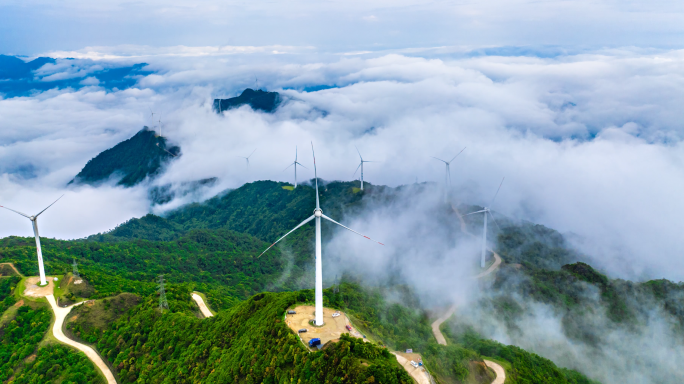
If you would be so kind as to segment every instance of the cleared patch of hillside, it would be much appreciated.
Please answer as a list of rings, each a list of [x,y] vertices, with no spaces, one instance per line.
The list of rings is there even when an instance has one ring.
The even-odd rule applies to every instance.
[[[109,325],[117,320],[131,309],[138,305],[142,300],[139,296],[128,293],[123,293],[116,296],[99,300],[88,301],[85,304],[74,307],[66,319],[66,327],[68,336],[77,340],[82,340],[88,343],[95,343],[104,330],[108,329]]]

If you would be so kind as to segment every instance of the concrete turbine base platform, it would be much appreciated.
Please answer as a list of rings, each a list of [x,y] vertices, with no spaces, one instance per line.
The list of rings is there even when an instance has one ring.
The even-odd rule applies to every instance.
[[[53,277],[46,277],[47,285],[45,286],[39,286],[40,279],[37,275],[33,277],[27,277],[25,284],[25,290],[23,293],[24,296],[33,297],[44,297],[48,295],[52,295],[54,290],[54,284]]]
[[[313,326],[309,323],[315,319],[315,306],[302,305],[288,310],[293,310],[297,313],[293,315],[286,315],[285,322],[296,334],[301,329],[307,329],[307,332],[299,334],[303,342],[308,345],[309,340],[320,337],[322,346],[329,341],[338,341],[340,337],[343,333],[351,333],[346,329],[346,325],[351,325],[346,315],[342,312],[327,308],[323,308],[324,326]],[[335,312],[339,312],[340,316],[332,318],[332,316]],[[350,334],[354,335],[355,331]]]

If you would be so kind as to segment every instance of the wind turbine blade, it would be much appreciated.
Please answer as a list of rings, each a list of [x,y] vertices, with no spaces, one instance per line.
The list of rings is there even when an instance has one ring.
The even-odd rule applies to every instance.
[[[299,162],[295,162],[296,164],[301,166],[302,167],[306,169],[308,169],[308,168],[304,166],[300,163]]]
[[[462,215],[463,217],[466,216],[479,213],[486,212],[486,210],[479,210],[481,211],[477,211]]]
[[[443,162],[446,164],[448,164],[446,161],[435,157],[433,157],[433,158]]]
[[[453,162],[457,156],[458,157],[466,148],[465,146],[456,156],[449,161],[449,163]]]
[[[490,212],[492,211],[488,211],[489,214],[491,218],[499,230],[500,231],[501,231],[501,227],[499,226],[492,213]]]
[[[286,167],[283,171],[283,172],[285,171],[295,164],[297,163],[292,163]]]
[[[40,212],[33,217],[37,217],[44,212],[53,205],[65,195],[63,195],[61,196],[51,204]]]
[[[247,159],[253,155],[253,153],[258,149],[255,149],[247,158]]]
[[[489,205],[490,210],[496,198],[497,197],[501,187],[505,179],[505,177],[503,177],[501,182],[494,197]]]
[[[341,224],[330,218],[325,215],[322,215],[322,218],[326,219],[350,231],[367,239],[375,242],[379,244],[384,246],[384,244],[372,239],[371,238],[353,230]]]
[[[314,165],[315,177],[316,198],[316,208],[319,209],[320,209],[319,201],[319,197],[317,179],[317,171],[315,157],[315,153],[312,141],[311,143],[312,149],[312,153]]]
[[[359,149],[358,151],[358,147],[355,146],[356,149],[358,154],[359,154],[361,160],[363,163],[363,159],[361,155]]]
[[[259,255],[257,258],[259,258],[270,249],[287,236],[302,226],[309,222],[315,218],[315,215],[312,215],[294,228],[286,234],[280,238]]]
[[[1,207],[14,212],[23,216],[30,219],[30,216],[18,211],[12,209],[4,206],[0,206]]]
[[[361,166],[361,162],[355,171],[353,175],[354,176],[355,176]]]

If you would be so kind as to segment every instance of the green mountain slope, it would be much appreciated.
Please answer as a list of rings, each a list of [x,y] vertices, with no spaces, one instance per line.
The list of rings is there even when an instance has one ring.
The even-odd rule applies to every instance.
[[[227,383],[231,382],[252,383],[412,383],[411,379],[387,350],[351,337],[341,337],[340,341],[319,352],[310,353],[282,320],[286,309],[297,302],[298,292],[275,294],[271,293],[259,294],[210,319],[200,319],[184,313],[159,313],[154,299],[149,300],[134,312],[112,325],[97,344],[98,350],[112,362],[122,383],[133,382],[160,383],[164,382],[185,383]]]
[[[166,240],[177,238],[191,229],[211,229],[224,228],[249,234],[267,242],[272,242],[311,215],[315,206],[315,189],[308,185],[300,185],[294,190],[283,189],[288,183],[269,181],[257,181],[226,192],[200,203],[190,204],[168,213],[162,217],[147,215],[139,219],[132,219],[120,225],[111,232],[90,236],[89,240],[104,241],[115,241],[135,239]],[[401,193],[408,187],[389,188],[391,187],[368,185],[364,192],[357,192],[358,182],[325,182],[320,179],[320,202],[325,214],[339,221],[359,213],[369,206],[387,204],[401,197]],[[304,228],[313,228],[313,223]]]
[[[105,181],[112,177],[119,177],[118,185],[129,187],[134,185],[149,177],[153,177],[159,173],[164,165],[174,157],[180,154],[180,147],[167,147],[166,138],[156,136],[155,132],[145,127],[134,136],[99,154],[88,162],[70,183],[97,184]]]
[[[215,99],[213,105],[213,109],[218,113],[245,105],[249,105],[252,109],[269,113],[274,112],[282,100],[278,92],[269,92],[261,90],[254,90],[247,87],[240,96],[227,99]]]
[[[101,298],[125,292],[146,296],[154,292],[157,275],[164,274],[169,282],[190,283],[207,294],[211,305],[217,308],[226,308],[238,301],[266,289],[291,289],[291,285],[304,271],[297,265],[290,266],[289,278],[280,279],[287,262],[276,248],[259,259],[255,258],[268,245],[252,236],[222,229],[217,231],[199,230],[191,231],[179,239],[169,242],[140,240],[112,243],[42,239],[46,274],[63,274],[71,271],[72,260],[76,259],[81,275],[96,289],[91,298]],[[13,262],[24,275],[37,275],[37,262],[35,256],[35,245],[30,238],[9,237],[0,240],[0,260]]]

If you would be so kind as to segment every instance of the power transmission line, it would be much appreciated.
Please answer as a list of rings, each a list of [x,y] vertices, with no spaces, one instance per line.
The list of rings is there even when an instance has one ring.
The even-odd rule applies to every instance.
[[[76,259],[73,259],[72,268],[72,272],[73,276],[77,277],[81,277],[80,276],[78,269],[77,264],[75,260]]]

